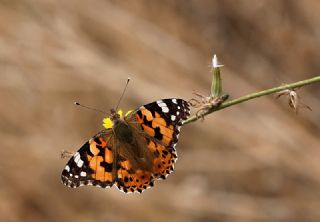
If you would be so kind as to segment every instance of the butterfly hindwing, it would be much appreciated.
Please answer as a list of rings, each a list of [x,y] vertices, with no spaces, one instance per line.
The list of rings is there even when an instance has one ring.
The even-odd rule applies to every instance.
[[[157,179],[165,179],[174,169],[174,164],[177,158],[177,155],[174,147],[166,147],[161,144],[158,143],[151,140],[150,140],[148,145],[148,149],[154,154],[153,165],[153,176]]]
[[[138,192],[140,193],[146,189],[152,186],[153,186],[153,180],[152,172],[148,170],[142,169],[133,169],[130,161],[126,159],[121,159],[123,160],[119,161],[120,167],[117,172],[117,186],[118,188],[126,193],[129,192]]]

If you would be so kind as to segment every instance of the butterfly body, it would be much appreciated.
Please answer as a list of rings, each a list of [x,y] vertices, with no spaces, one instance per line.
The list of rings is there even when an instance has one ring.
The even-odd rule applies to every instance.
[[[113,121],[114,128],[113,126],[113,130],[115,134],[120,141],[124,143],[131,144],[133,141],[133,134],[132,130],[126,122],[122,120],[118,120],[114,122]]]
[[[92,185],[100,187],[110,187],[114,184],[121,190],[125,192],[141,192],[149,187],[153,186],[155,179],[164,179],[173,171],[173,167],[177,157],[175,148],[182,123],[189,115],[189,106],[187,102],[181,99],[174,98],[161,100],[142,106],[123,117],[121,113],[111,110],[110,118],[106,118],[104,121],[106,129],[98,133],[80,148],[69,161],[62,173],[62,182],[69,187],[78,187],[84,185]]]

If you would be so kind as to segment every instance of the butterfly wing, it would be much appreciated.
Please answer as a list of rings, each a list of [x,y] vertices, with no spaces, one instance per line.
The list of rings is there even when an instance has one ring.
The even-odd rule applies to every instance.
[[[182,121],[187,119],[190,114],[189,106],[187,102],[181,99],[174,99],[165,99],[156,101],[143,106],[139,108],[136,112],[135,117],[137,121],[141,124],[141,127],[147,134],[167,147],[174,147],[178,140],[181,124],[182,126]]]
[[[181,99],[171,98],[173,99],[167,99],[159,100],[149,104],[142,106],[130,115],[127,120],[132,126],[143,132],[144,137],[146,141],[148,151],[152,153],[153,161],[152,175],[157,179],[164,179],[173,171],[175,162],[177,158],[177,154],[175,148],[175,146],[178,141],[182,121],[187,119],[190,114],[189,104],[185,101]]]
[[[141,168],[133,168],[132,163],[130,160],[122,157],[119,162],[119,168],[117,171],[117,185],[118,189],[126,193],[137,192],[141,193],[142,192],[146,189],[153,186],[154,180],[152,173],[150,170]]]
[[[99,187],[111,187],[114,183],[116,179],[116,173],[115,154],[113,150],[114,144],[114,136],[111,129],[106,131],[103,131],[96,135],[83,145],[73,156],[68,162],[65,167],[62,173],[61,178],[64,185],[74,188],[84,185],[91,185]]]

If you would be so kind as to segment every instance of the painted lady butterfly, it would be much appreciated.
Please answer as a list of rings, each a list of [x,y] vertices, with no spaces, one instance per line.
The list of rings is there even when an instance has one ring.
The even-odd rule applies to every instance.
[[[187,119],[190,113],[189,105],[185,100],[175,98],[159,100],[143,106],[131,112],[128,112],[123,118],[121,110],[117,112],[112,108],[110,118],[103,119],[105,129],[98,133],[81,147],[72,157],[68,162],[63,171],[61,178],[64,185],[74,188],[84,185],[91,185],[104,188],[111,187],[115,184],[121,190],[125,192],[141,192],[153,185],[155,179],[165,179],[173,170],[177,155],[175,148],[178,138],[182,121]]]

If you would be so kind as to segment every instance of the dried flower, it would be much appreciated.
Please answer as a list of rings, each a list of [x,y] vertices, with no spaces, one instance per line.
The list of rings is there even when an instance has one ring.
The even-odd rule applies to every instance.
[[[196,113],[197,118],[198,117],[201,116],[203,120],[203,117],[204,119],[203,112],[205,112],[207,110],[219,107],[229,96],[226,94],[225,94],[221,96],[214,97],[210,96],[205,96],[199,93],[195,92],[192,93],[198,97],[199,98],[193,98],[187,102],[194,108],[199,108]]]
[[[290,107],[294,110],[297,115],[300,108],[306,108],[312,111],[312,109],[307,105],[303,103],[302,102],[300,97],[297,93],[295,89],[287,89],[282,91],[281,91],[277,93],[277,99],[281,97],[282,96],[288,96],[288,103]]]

